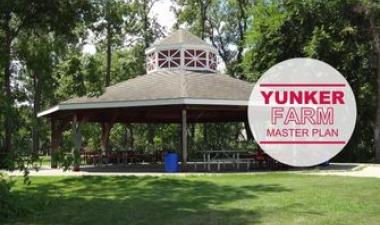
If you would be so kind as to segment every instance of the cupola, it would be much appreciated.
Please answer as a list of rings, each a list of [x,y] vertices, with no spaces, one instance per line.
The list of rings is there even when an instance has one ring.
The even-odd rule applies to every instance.
[[[165,70],[188,70],[193,71],[216,72],[217,68],[217,50],[206,42],[196,36],[185,30],[179,29],[167,37],[155,43],[145,51],[146,57],[146,69],[147,73]]]

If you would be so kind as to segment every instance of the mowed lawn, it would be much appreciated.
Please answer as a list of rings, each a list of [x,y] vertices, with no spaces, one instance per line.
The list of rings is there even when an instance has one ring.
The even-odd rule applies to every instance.
[[[230,174],[203,176],[174,177],[170,176],[158,177],[32,177],[32,183],[29,187],[22,186],[22,178],[18,178],[17,185],[15,190],[20,200],[30,208],[38,211],[34,213],[8,222],[5,224],[60,224],[64,225],[85,224],[98,225],[111,224],[172,225],[185,224],[224,224],[279,224],[283,225],[308,224],[356,224],[380,224],[380,179],[300,175],[280,173],[267,173],[263,174]]]

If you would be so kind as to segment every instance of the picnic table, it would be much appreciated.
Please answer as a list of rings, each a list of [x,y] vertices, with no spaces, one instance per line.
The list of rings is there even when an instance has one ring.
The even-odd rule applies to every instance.
[[[112,151],[108,152],[94,151],[82,151],[81,153],[81,157],[84,164],[89,164],[89,163],[94,165],[98,164],[102,164],[115,163],[119,164],[123,163],[125,165],[129,163],[135,163],[147,161],[150,162],[154,162],[161,161],[162,159],[162,154],[161,152],[157,153],[143,153],[135,151]]]
[[[218,170],[220,170],[220,165],[222,164],[223,165],[227,163],[231,163],[239,169],[239,163],[241,163],[240,155],[245,153],[247,153],[243,151],[231,150],[210,150],[206,151],[202,152],[203,155],[204,169],[206,169],[206,165],[209,172],[211,169],[211,164],[215,164],[216,163],[218,167]]]

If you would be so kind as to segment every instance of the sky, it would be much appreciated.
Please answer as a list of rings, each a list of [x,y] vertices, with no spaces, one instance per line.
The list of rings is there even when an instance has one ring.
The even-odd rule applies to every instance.
[[[175,15],[170,9],[170,8],[173,4],[171,0],[159,0],[159,1],[155,3],[150,14],[151,17],[156,17],[158,23],[165,27],[165,30],[167,31],[166,35],[172,31],[171,29],[174,24],[176,20]],[[93,54],[96,52],[95,46],[92,44],[88,44],[84,45],[83,50],[84,53]]]
[[[158,2],[153,6],[151,15],[156,17],[158,21],[161,25],[165,26],[169,32],[171,31],[170,29],[174,24],[176,20],[175,15],[170,9],[170,7],[174,4],[169,0],[161,0]]]

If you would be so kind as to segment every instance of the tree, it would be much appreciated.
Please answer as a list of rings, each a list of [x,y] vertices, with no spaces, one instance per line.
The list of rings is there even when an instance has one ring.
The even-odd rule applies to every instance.
[[[75,39],[76,35],[72,32],[77,23],[87,17],[90,6],[88,1],[69,1],[69,0],[50,2],[33,0],[29,1],[20,0],[14,1],[10,1],[6,0],[1,2],[1,15],[0,19],[2,38],[4,45],[3,51],[4,75],[4,91],[6,105],[5,126],[5,145],[4,150],[10,153],[12,145],[12,126],[17,116],[14,109],[14,95],[11,88],[12,79],[11,75],[18,70],[11,71],[11,66],[18,58],[18,50],[15,44],[22,35],[26,38],[25,34],[29,33],[47,35],[53,33],[58,36],[65,36],[69,40]],[[35,107],[40,108],[40,104],[41,98],[39,90],[41,82],[37,78],[38,75],[34,74],[35,78],[36,98]],[[39,37],[35,35],[33,38]]]
[[[27,18],[30,12],[24,10],[22,6],[23,4],[27,4],[26,1],[8,1],[2,1],[0,7],[0,15],[1,37],[1,41],[3,45],[1,49],[2,61],[3,66],[2,67],[4,71],[3,73],[4,77],[3,83],[4,103],[4,107],[3,111],[5,112],[4,125],[5,129],[4,140],[4,152],[10,152],[12,144],[11,142],[12,136],[12,130],[13,98],[11,88],[11,77],[12,49],[12,45],[15,39],[22,28],[29,22]]]
[[[203,40],[207,38],[208,30],[207,26],[207,22],[209,19],[209,10],[212,5],[217,5],[215,0],[177,0],[173,1],[179,8],[172,8],[177,16],[177,21],[178,25],[185,24],[190,26],[193,33],[199,36]]]
[[[125,38],[133,29],[135,25],[135,11],[132,5],[132,1],[112,0],[107,1],[103,1],[97,5],[97,13],[98,11],[97,21],[92,25],[92,29],[100,40],[102,45],[106,50],[106,67],[104,83],[105,87],[109,86],[111,82],[111,71],[112,49],[116,47],[124,44]]]
[[[287,59],[297,57],[312,57],[329,63],[344,75],[352,87],[357,100],[358,114],[356,128],[350,142],[343,152],[338,156],[337,160],[354,161],[367,161],[372,160],[374,155],[373,148],[373,127],[376,105],[376,75],[373,59],[369,21],[365,14],[356,12],[357,1],[347,1],[341,0],[322,2],[314,0],[302,1],[291,0],[287,1],[260,2],[252,11],[253,17],[246,41],[248,50],[245,55],[244,64],[246,76],[250,80],[255,81],[269,68],[275,64]]]
[[[375,159],[376,163],[380,163],[380,15],[380,2],[372,1],[363,1],[359,2],[356,6],[357,13],[364,13],[367,18],[368,18],[369,22],[369,31],[371,38],[373,52],[375,56],[375,63],[377,78],[376,77],[377,85],[377,101],[376,116],[376,120],[374,130]]]
[[[225,1],[221,0],[177,0],[173,2],[178,6],[173,8],[177,18],[177,28],[181,25],[188,26],[192,32],[206,41],[209,41],[218,51],[219,55],[226,67],[227,74],[231,76],[244,79],[242,65],[243,57],[243,53],[245,45],[245,37],[248,26],[248,21],[250,17],[248,11],[253,5],[255,1],[249,0],[229,0]],[[226,143],[220,140],[221,134],[231,134],[231,130],[235,131],[242,129],[242,124],[238,123],[232,124],[209,124],[205,123],[200,129],[203,137],[202,144],[204,148],[218,148],[234,142],[230,139],[225,137]],[[232,134],[232,138],[238,135]],[[198,131],[192,131],[193,134]],[[214,131],[217,131],[216,135]]]
[[[154,5],[159,0],[144,0],[140,1],[136,1],[134,5],[136,9],[137,13],[137,21],[140,21],[136,24],[135,35],[136,35],[135,39],[138,44],[142,44],[143,46],[141,54],[145,56],[145,49],[149,47],[156,39],[164,36],[165,27],[161,26],[162,25],[157,22],[157,18],[155,16],[151,16],[152,9]]]
[[[42,90],[49,90],[46,85],[52,70],[51,68],[53,59],[52,54],[52,40],[47,35],[37,36],[27,33],[24,37],[20,37],[17,46],[19,58],[24,65],[25,76],[24,83],[25,87],[30,90],[29,100],[33,106],[32,119],[33,117],[32,130],[32,144],[33,153],[38,153],[40,145],[39,140],[40,122],[37,118],[37,113],[41,111],[42,95],[43,95]]]
[[[111,84],[111,78],[112,52],[114,48],[123,44],[126,40],[126,36],[130,34],[134,27],[135,21],[135,11],[133,5],[131,1],[113,0],[103,1],[97,5],[98,12],[97,21],[93,24],[92,29],[101,40],[103,46],[102,47],[106,49],[106,68],[104,82],[104,86],[107,87]],[[101,143],[101,147],[103,151],[108,151],[109,147],[108,140],[110,131],[112,127],[113,123],[101,123],[102,134]]]
[[[140,62],[145,66],[145,49],[149,47],[155,39],[163,36],[163,28],[159,25],[154,17],[150,17],[150,13],[153,7],[157,0],[145,0],[141,1],[135,1],[135,5],[137,12],[137,18],[139,22],[136,25],[137,44],[141,47],[136,49],[140,50],[140,59],[144,60]],[[157,129],[154,125],[148,123],[147,127],[145,136],[146,136],[148,144],[153,147],[155,134]],[[129,133],[134,133],[131,129]]]
[[[227,73],[235,78],[245,79],[242,66],[243,58],[243,54],[245,47],[245,38],[248,27],[248,22],[251,16],[248,12],[254,5],[255,1],[253,0],[230,0],[228,1],[219,1],[217,7],[211,7],[210,14],[212,15],[208,17],[208,23],[210,28],[208,36],[213,46],[217,48],[222,59],[226,66]]]
[[[254,5],[255,1],[251,0],[230,0],[226,1],[220,0],[176,0],[175,2],[178,6],[178,8],[173,8],[178,20],[178,26],[182,24],[189,26],[194,33],[202,38],[202,39],[209,40],[214,47],[218,49],[218,53],[226,66],[227,73],[233,77],[244,78],[243,73],[242,64],[246,33],[248,26],[248,21],[250,17],[248,10]]]

